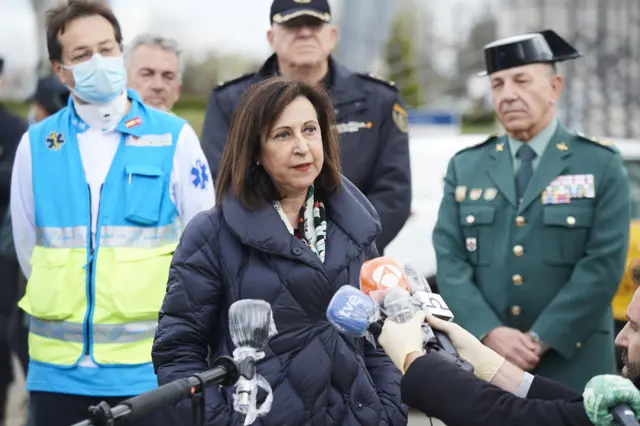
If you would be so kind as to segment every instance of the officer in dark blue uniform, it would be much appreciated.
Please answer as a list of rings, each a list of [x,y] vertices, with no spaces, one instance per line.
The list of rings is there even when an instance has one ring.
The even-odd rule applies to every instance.
[[[331,23],[331,12],[327,0],[274,0],[271,9],[271,27],[267,35],[270,45],[275,52],[258,71],[221,84],[213,90],[209,100],[201,141],[214,176],[216,176],[230,121],[241,96],[250,85],[274,75],[281,75],[314,83],[321,83],[328,89],[334,105],[341,145],[343,174],[366,195],[379,214],[383,230],[376,243],[380,252],[399,232],[409,216],[411,200],[411,178],[409,156],[407,111],[394,84],[368,74],[353,73],[336,62],[330,55],[337,41],[337,30]]]

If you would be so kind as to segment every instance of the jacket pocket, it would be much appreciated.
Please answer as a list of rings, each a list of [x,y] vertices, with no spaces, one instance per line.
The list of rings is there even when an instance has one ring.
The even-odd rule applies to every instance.
[[[551,265],[564,266],[570,266],[574,264],[584,256],[587,242],[593,218],[593,207],[578,207],[570,205],[551,205],[543,207],[543,236],[542,257],[544,262]]]
[[[156,319],[164,299],[166,291],[170,265],[176,246],[175,244],[169,244],[157,248],[149,249],[127,248],[123,247],[113,248],[113,270],[105,271],[100,271],[101,282],[107,284],[96,287],[97,297],[104,302],[114,320],[122,322]]]
[[[86,261],[86,251],[83,249],[75,251],[69,248],[47,248],[40,246],[36,246],[33,251],[30,262],[32,266],[32,272],[26,288],[26,294],[19,304],[21,308],[34,317],[46,320],[61,321],[70,319],[81,322],[86,308],[86,271],[81,267]]]
[[[463,241],[470,263],[474,265],[487,265],[491,263],[492,255],[492,245],[491,228],[495,220],[496,208],[489,206],[466,206],[462,205],[459,210],[460,220],[464,241]]]
[[[151,225],[156,224],[159,220],[161,206],[164,186],[164,174],[161,167],[153,165],[126,165],[125,169],[128,179],[128,183],[126,193],[126,219],[135,223],[146,225]]]

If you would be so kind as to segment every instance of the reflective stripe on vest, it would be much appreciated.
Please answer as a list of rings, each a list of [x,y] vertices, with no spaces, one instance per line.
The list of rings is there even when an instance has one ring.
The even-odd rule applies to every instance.
[[[101,247],[121,247],[152,248],[176,242],[179,236],[179,227],[174,224],[158,227],[149,227],[145,228],[124,226],[101,226],[100,243]],[[79,226],[78,227],[56,228],[36,228],[36,245],[49,248],[85,248],[87,245],[87,228]]]
[[[131,106],[128,115],[116,128],[122,138],[101,189],[95,241],[91,237],[91,198],[78,146],[78,138],[88,127],[75,113],[72,102],[58,113],[30,127],[29,135],[32,157],[32,181],[35,207],[36,245],[31,257],[32,271],[25,296],[18,304],[33,317],[29,335],[29,352],[33,360],[64,368],[75,365],[87,353],[98,365],[112,366],[151,363],[151,348],[159,311],[165,294],[170,263],[181,232],[177,209],[171,198],[171,179],[176,143],[185,123],[182,119],[146,107],[135,92],[128,90]],[[163,142],[140,144],[133,143],[143,136],[149,140]]]
[[[92,327],[92,338],[94,343],[130,343],[153,338],[157,325],[157,321],[142,321],[133,323],[108,325],[106,324],[94,324]],[[84,324],[59,321],[48,321],[35,318],[30,319],[30,332],[38,336],[65,341],[79,343],[84,343]]]

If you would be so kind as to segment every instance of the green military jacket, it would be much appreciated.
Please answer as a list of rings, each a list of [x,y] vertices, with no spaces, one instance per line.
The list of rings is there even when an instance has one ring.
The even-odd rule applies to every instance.
[[[518,206],[515,197],[515,177],[507,136],[491,138],[480,144],[460,151],[450,161],[445,181],[445,189],[433,238],[437,261],[437,281],[440,292],[456,316],[455,321],[479,338],[498,326],[514,327],[524,332],[534,331],[550,348],[543,356],[534,373],[559,381],[579,391],[583,390],[587,381],[595,375],[615,372],[613,321],[610,305],[624,271],[630,223],[629,181],[620,156],[616,149],[578,135],[559,125],[547,146]]]

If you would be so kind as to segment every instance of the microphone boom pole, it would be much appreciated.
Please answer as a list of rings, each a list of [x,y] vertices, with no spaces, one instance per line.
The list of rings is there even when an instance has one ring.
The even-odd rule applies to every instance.
[[[124,401],[112,408],[104,401],[97,405],[89,408],[90,418],[72,426],[114,426],[116,421],[133,421],[143,417],[154,411],[170,407],[183,400],[200,394],[204,395],[206,388],[213,385],[221,385],[225,387],[233,386],[238,381],[238,366],[232,358],[224,356],[218,358],[214,363],[215,367],[202,373],[196,374],[187,378],[179,379]],[[200,402],[204,403],[204,397]]]

